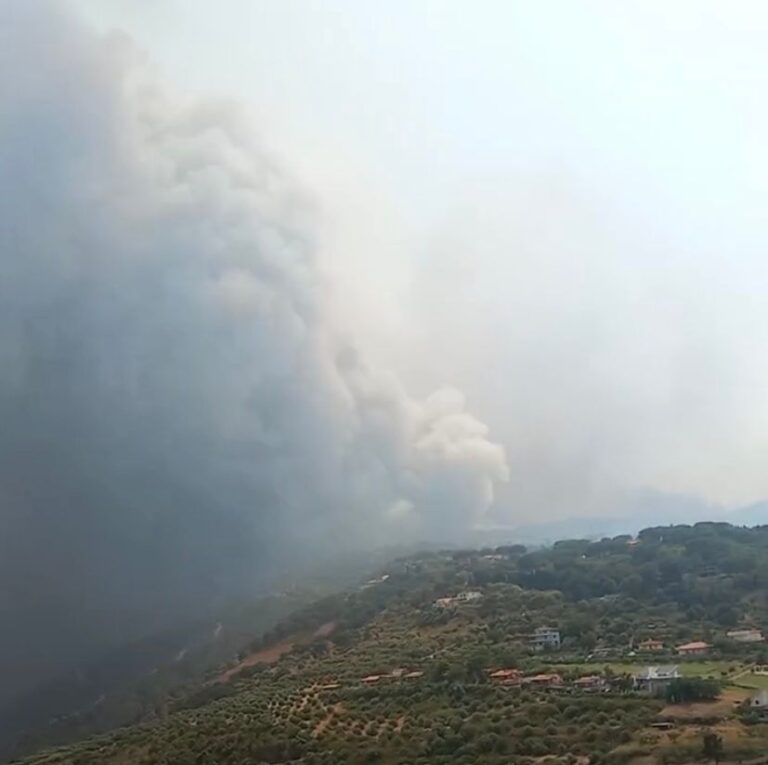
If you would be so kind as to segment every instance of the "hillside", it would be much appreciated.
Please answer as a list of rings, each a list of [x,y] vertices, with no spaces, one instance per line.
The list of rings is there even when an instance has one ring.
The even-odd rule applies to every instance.
[[[5,762],[13,754],[23,754],[48,745],[76,741],[91,735],[149,719],[157,718],[175,696],[192,692],[213,672],[236,657],[253,639],[299,609],[329,594],[352,585],[374,567],[390,559],[394,553],[384,550],[372,554],[351,554],[335,559],[306,561],[303,567],[294,565],[293,571],[255,584],[256,593],[249,598],[221,604],[203,604],[206,615],[193,622],[180,623],[160,633],[151,633],[141,640],[129,641],[115,649],[94,657],[87,664],[61,674],[0,709],[0,762]],[[53,635],[51,650],[56,651],[56,641]]]
[[[571,540],[532,553],[520,546],[423,554],[393,560],[376,578],[302,608],[251,643],[234,664],[213,671],[202,684],[175,693],[158,713],[141,725],[27,758],[29,765],[257,763],[534,763],[547,756],[564,763],[693,762],[700,756],[704,730],[719,736],[728,758],[744,758],[768,752],[768,726],[760,714],[742,705],[755,689],[768,686],[768,656],[762,641],[742,642],[728,632],[750,628],[758,636],[768,628],[768,526],[751,529],[708,523],[643,530],[635,540],[625,536],[594,542]],[[680,677],[652,693],[638,686],[644,665],[674,665]],[[538,629],[540,647],[532,645]]]

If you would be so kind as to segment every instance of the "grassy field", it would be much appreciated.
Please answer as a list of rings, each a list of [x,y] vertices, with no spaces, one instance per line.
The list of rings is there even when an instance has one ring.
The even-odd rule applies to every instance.
[[[689,677],[691,676],[710,677],[718,678],[722,677],[722,673],[732,674],[743,669],[743,665],[739,662],[727,661],[703,661],[699,662],[679,663],[678,666],[682,675]]]
[[[739,685],[757,689],[768,689],[768,675],[762,675],[751,673],[740,676],[738,680]]]
[[[649,665],[664,665],[673,664],[678,666],[680,673],[686,677],[704,677],[718,679],[724,678],[723,673],[730,675],[743,671],[744,665],[738,662],[729,661],[676,662],[672,660],[660,660],[654,661],[630,663],[618,662],[596,662],[580,664],[553,665],[553,669],[567,673],[579,673],[584,674],[599,673],[608,669],[615,674],[636,674]],[[754,687],[768,687],[768,676],[754,676],[767,682],[765,686],[761,685]]]

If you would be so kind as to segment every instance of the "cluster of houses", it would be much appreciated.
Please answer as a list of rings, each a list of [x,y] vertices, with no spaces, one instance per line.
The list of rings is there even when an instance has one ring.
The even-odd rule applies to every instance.
[[[568,685],[559,673],[544,673],[526,676],[519,670],[508,668],[489,671],[489,678],[496,683],[508,686],[524,686],[553,689],[565,689]],[[570,685],[576,689],[591,691],[601,691],[608,690],[609,686],[606,678],[601,675],[590,675],[575,679]]]
[[[637,651],[644,653],[650,653],[673,652],[682,657],[692,657],[706,655],[712,649],[712,645],[704,641],[697,640],[674,646],[666,646],[663,641],[653,638],[649,638],[637,644]],[[535,630],[530,637],[530,645],[535,651],[552,650],[559,650],[561,646],[561,635],[558,629],[544,626]],[[740,643],[754,643],[766,640],[759,629],[748,628],[729,631],[725,634],[729,640]]]
[[[569,681],[565,680],[561,674],[555,672],[526,675],[516,668],[487,669],[489,679],[497,684],[509,687],[524,687],[560,691],[572,690],[595,693],[606,692],[616,687],[619,680],[625,684],[626,678],[614,678],[599,674],[586,675]],[[682,677],[678,665],[657,665],[646,667],[633,675],[631,687],[634,691],[652,696],[663,696],[670,683]],[[373,674],[360,678],[362,684],[369,687],[383,682],[404,681],[416,681],[424,676],[424,671],[399,668],[387,673]],[[753,710],[768,718],[768,690],[761,690],[754,693],[745,703]],[[319,686],[319,690],[334,690],[342,687],[339,682],[333,681]],[[627,686],[623,685],[621,689],[625,690]]]
[[[712,649],[712,645],[703,641],[694,641],[668,648],[662,641],[653,638],[649,638],[640,642],[637,646],[637,651],[648,653],[655,653],[667,651],[673,651],[679,655],[687,657],[705,655]],[[754,628],[746,628],[728,631],[726,635],[727,639],[737,643],[755,643],[764,641],[765,639],[761,631]]]
[[[663,641],[653,638],[649,638],[637,644],[637,650],[643,652],[651,652],[674,651],[682,656],[706,654],[712,647],[710,643],[702,641],[694,641],[675,646],[666,646]],[[727,631],[725,636],[730,642],[746,644],[764,642],[765,638],[761,630],[754,628],[740,628],[733,630]]]
[[[706,655],[712,649],[712,645],[702,640],[697,640],[674,646],[667,646],[663,641],[650,637],[637,644],[635,651],[643,653],[675,653],[682,657],[692,657]],[[557,629],[546,625],[536,629],[533,634],[528,636],[530,647],[535,651],[555,651],[561,649],[561,632]],[[478,603],[484,595],[478,590],[467,590],[453,596],[437,598],[432,605],[439,609],[446,609],[470,603]],[[753,628],[740,628],[726,632],[726,638],[732,642],[745,644],[763,642],[765,638],[760,629]],[[601,658],[600,650],[607,655],[616,649],[604,647],[595,649],[594,654],[589,658]],[[488,555],[484,558],[493,559],[504,556]],[[633,650],[629,655],[635,655]],[[372,584],[375,580],[365,584]]]
[[[520,670],[507,668],[489,671],[491,681],[508,686],[528,686],[558,690],[569,688],[593,692],[609,691],[615,680],[600,674],[585,675],[567,683],[559,673],[550,673],[525,676]],[[649,666],[632,676],[632,687],[635,691],[654,696],[662,696],[670,682],[681,677],[678,665]]]
[[[580,690],[596,692],[610,690],[610,681],[605,675],[593,674],[580,677],[568,682],[557,672],[526,675],[518,668],[501,668],[487,671],[490,680],[501,685],[519,687],[523,686],[560,690],[570,687]],[[681,676],[677,666],[657,666],[646,668],[633,677],[633,686],[636,690],[654,695],[660,695],[671,681]],[[400,668],[387,673],[367,675],[359,680],[363,684],[369,686],[388,681],[417,680],[425,674],[421,670],[408,670]],[[321,690],[332,690],[340,687],[336,681],[321,686]]]
[[[647,639],[639,643],[637,647],[638,651],[646,653],[655,653],[667,651],[673,651],[681,656],[690,656],[703,655],[709,652],[712,646],[704,641],[693,641],[669,648],[661,641],[654,639]]]

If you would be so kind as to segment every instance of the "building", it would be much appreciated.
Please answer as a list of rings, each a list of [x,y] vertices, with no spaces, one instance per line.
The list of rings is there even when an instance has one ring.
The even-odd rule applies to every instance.
[[[664,647],[663,642],[655,639],[646,639],[648,640],[641,641],[638,645],[638,650],[644,652],[656,652],[663,651]]]
[[[654,696],[663,694],[667,687],[672,681],[681,677],[678,666],[674,665],[666,666],[649,666],[644,669],[633,677],[635,689],[641,692],[647,693]]]
[[[591,675],[578,678],[574,681],[573,686],[581,690],[596,692],[606,690],[607,688],[606,678],[601,675]]]
[[[768,689],[763,689],[753,694],[749,699],[749,704],[750,708],[760,711],[762,713],[768,713]]]
[[[615,647],[607,646],[598,646],[587,657],[588,660],[599,659],[604,659],[616,656],[618,651]]]
[[[440,608],[449,608],[464,603],[475,602],[482,599],[482,593],[478,591],[464,591],[453,597],[446,597],[437,599],[434,603],[434,606]]]
[[[366,589],[385,582],[391,577],[387,572],[379,577],[371,579],[367,581],[362,585],[361,584],[361,589]]]
[[[677,655],[686,656],[702,655],[707,653],[711,647],[708,643],[701,641],[694,641],[676,647]]]
[[[493,680],[502,684],[509,685],[518,685],[521,681],[521,673],[518,669],[507,668],[505,669],[500,669],[489,673],[489,677]]]
[[[743,643],[749,643],[760,642],[765,639],[760,630],[749,628],[751,629],[741,629],[729,631],[726,634],[727,638],[736,642]]]
[[[535,630],[530,642],[532,647],[537,651],[546,650],[556,650],[560,648],[561,644],[561,638],[559,630],[547,626],[543,626]]]
[[[537,687],[548,688],[559,688],[564,686],[564,684],[562,676],[556,673],[550,673],[546,674],[542,674],[526,677],[522,679],[522,683]]]

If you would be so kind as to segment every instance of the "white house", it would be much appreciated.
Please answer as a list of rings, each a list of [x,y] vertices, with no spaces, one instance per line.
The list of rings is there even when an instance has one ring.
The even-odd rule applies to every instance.
[[[681,677],[678,665],[668,665],[666,666],[650,666],[646,667],[633,678],[635,688],[639,691],[648,693],[651,695],[660,695],[672,681]]]
[[[768,690],[764,689],[757,692],[750,697],[749,702],[750,707],[757,709],[768,709]]]
[[[531,638],[531,645],[537,651],[546,649],[555,650],[559,649],[561,645],[561,638],[559,630],[547,626],[543,626],[535,630]]]
[[[434,606],[440,608],[449,608],[463,603],[476,602],[482,598],[482,593],[478,591],[464,591],[453,597],[445,597],[437,599],[434,603]]]
[[[745,643],[762,642],[764,638],[761,631],[757,629],[751,628],[749,629],[741,629],[729,631],[726,634],[727,638],[736,642]]]

